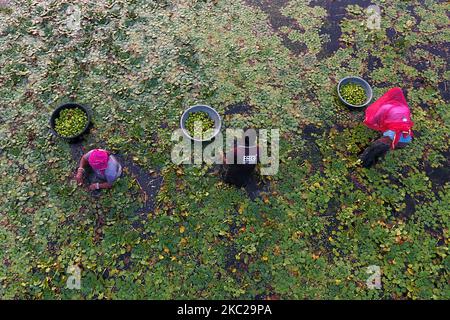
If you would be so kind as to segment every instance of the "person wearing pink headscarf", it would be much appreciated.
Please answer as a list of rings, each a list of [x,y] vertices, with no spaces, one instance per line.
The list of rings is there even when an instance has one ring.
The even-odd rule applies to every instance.
[[[89,190],[107,189],[112,187],[112,185],[117,178],[119,178],[122,172],[122,168],[120,164],[114,156],[110,155],[108,151],[101,149],[94,149],[83,155],[80,161],[79,166],[77,170],[76,179],[80,186],[83,182],[83,176],[85,169],[90,167],[95,174],[95,177],[102,182],[93,183],[89,185]]]

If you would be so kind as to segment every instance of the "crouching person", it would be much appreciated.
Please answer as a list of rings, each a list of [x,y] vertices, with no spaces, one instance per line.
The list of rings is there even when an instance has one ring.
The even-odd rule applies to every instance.
[[[363,167],[368,168],[374,164],[390,150],[393,143],[395,139],[395,134],[392,130],[388,130],[382,134],[384,136],[372,142],[370,146],[362,153],[361,158]],[[403,132],[397,143],[394,148],[399,149],[406,147],[412,140],[411,134],[407,132]]]
[[[83,184],[85,173],[89,178],[89,190],[92,191],[102,189],[107,189],[111,188],[113,184],[120,176],[122,172],[122,167],[116,158],[107,151],[102,149],[95,149],[90,151],[82,156],[77,170],[76,179],[79,184]]]
[[[253,132],[248,135],[244,135],[230,151],[226,153],[224,160],[224,164],[221,169],[221,173],[223,181],[229,184],[231,184],[237,187],[245,187],[251,180],[254,176],[254,174],[258,161],[259,156],[258,151],[258,146],[256,143],[256,133]]]
[[[414,124],[411,119],[411,113],[401,88],[393,88],[366,109],[366,115],[364,123],[369,128],[379,131],[383,133],[383,137],[376,140],[361,154],[362,166],[367,168],[376,163],[378,159],[386,154],[389,150],[393,150],[397,148],[402,148],[412,141],[412,128]]]

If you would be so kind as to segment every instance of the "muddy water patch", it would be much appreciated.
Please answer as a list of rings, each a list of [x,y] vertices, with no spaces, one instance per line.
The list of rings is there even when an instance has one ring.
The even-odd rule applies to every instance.
[[[225,115],[246,114],[252,113],[251,112],[252,108],[249,104],[245,103],[238,103],[236,104],[230,105],[226,108]]]
[[[447,102],[449,102],[450,100],[450,82],[446,81],[445,81],[438,83],[438,88],[443,99]]]
[[[281,31],[282,27],[287,27],[293,30],[303,32],[303,29],[298,25],[297,21],[293,18],[285,16],[281,13],[281,9],[289,3],[289,0],[264,0],[260,1],[256,0],[244,0],[248,5],[252,7],[258,8],[268,15],[269,21],[272,27],[281,39],[284,46],[288,48],[291,52],[297,55],[307,52],[307,46],[303,43],[291,40],[288,35]]]
[[[333,55],[340,47],[340,42],[339,40],[342,34],[340,24],[346,14],[346,7],[349,5],[357,5],[363,8],[367,8],[372,4],[371,1],[365,0],[333,0],[323,1],[315,0],[310,2],[310,6],[321,6],[328,10],[328,17],[324,24],[320,30],[320,35],[325,36],[329,39],[324,45],[322,51],[318,53],[318,58],[321,59],[327,58]]]
[[[430,179],[434,188],[439,187],[443,187],[446,183],[450,182],[450,168],[446,166],[442,166],[444,167],[432,168],[426,168],[426,171],[427,175]]]
[[[262,195],[265,193],[268,193],[270,188],[270,184],[265,182],[258,176],[257,177],[255,174],[250,177],[245,187],[245,191],[246,191],[249,198],[253,201],[254,201],[258,198],[262,199]]]
[[[70,150],[71,156],[73,160],[79,162],[82,156],[85,152],[85,150],[81,141],[78,142],[70,144]]]
[[[115,154],[122,166],[127,169],[128,173],[132,175],[136,180],[141,190],[144,194],[144,206],[138,210],[137,214],[147,214],[153,212],[156,206],[156,197],[163,182],[163,178],[157,170],[148,172],[132,161],[129,157]]]

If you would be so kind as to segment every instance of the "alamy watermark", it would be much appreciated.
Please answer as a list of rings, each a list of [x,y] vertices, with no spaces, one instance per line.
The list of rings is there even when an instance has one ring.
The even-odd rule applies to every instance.
[[[184,134],[183,130],[179,129],[173,132],[171,140],[176,143],[172,150],[171,155],[172,162],[176,164],[201,164],[204,162],[208,164],[260,164],[260,171],[261,175],[274,175],[278,172],[279,166],[279,129],[258,129],[258,132],[254,129],[226,129],[225,138],[220,131],[212,141],[204,149],[202,141],[194,141],[192,148],[192,140]],[[203,136],[213,134],[212,130],[203,132]],[[195,122],[195,128],[202,127]],[[225,156],[231,152],[234,156]]]
[[[382,285],[381,284],[381,270],[379,266],[375,265],[370,265],[372,266],[367,267],[366,272],[369,276],[366,281],[366,284],[369,289],[381,289]]]
[[[367,18],[367,22],[366,24],[368,29],[373,30],[380,30],[381,28],[381,10],[379,6],[377,5],[371,5],[367,8],[366,12],[368,17]]]
[[[66,288],[71,289],[77,289],[77,290],[81,289],[81,268],[77,265],[73,265],[68,267],[66,272],[69,276],[66,282]]]
[[[82,15],[80,7],[75,5],[71,5],[67,8],[66,13],[67,17],[66,22],[66,28],[73,33],[75,33],[81,30],[81,21]]]

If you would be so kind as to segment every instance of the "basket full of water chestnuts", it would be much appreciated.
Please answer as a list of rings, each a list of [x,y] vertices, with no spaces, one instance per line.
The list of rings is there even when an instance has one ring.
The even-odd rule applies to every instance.
[[[340,100],[346,105],[350,107],[357,108],[362,108],[368,105],[372,99],[373,94],[371,86],[363,79],[359,77],[352,76],[346,77],[340,80],[337,89],[338,95]]]
[[[91,122],[90,110],[86,107],[76,103],[68,103],[59,106],[54,110],[50,118],[50,127],[53,134],[58,137],[63,139],[68,142],[74,142],[81,138],[89,129]]]
[[[185,136],[192,140],[201,142],[208,141],[212,140],[220,131],[221,127],[221,118],[217,111],[210,106],[202,105],[196,105],[189,108],[185,111],[181,117],[180,121],[180,125],[183,132]]]

